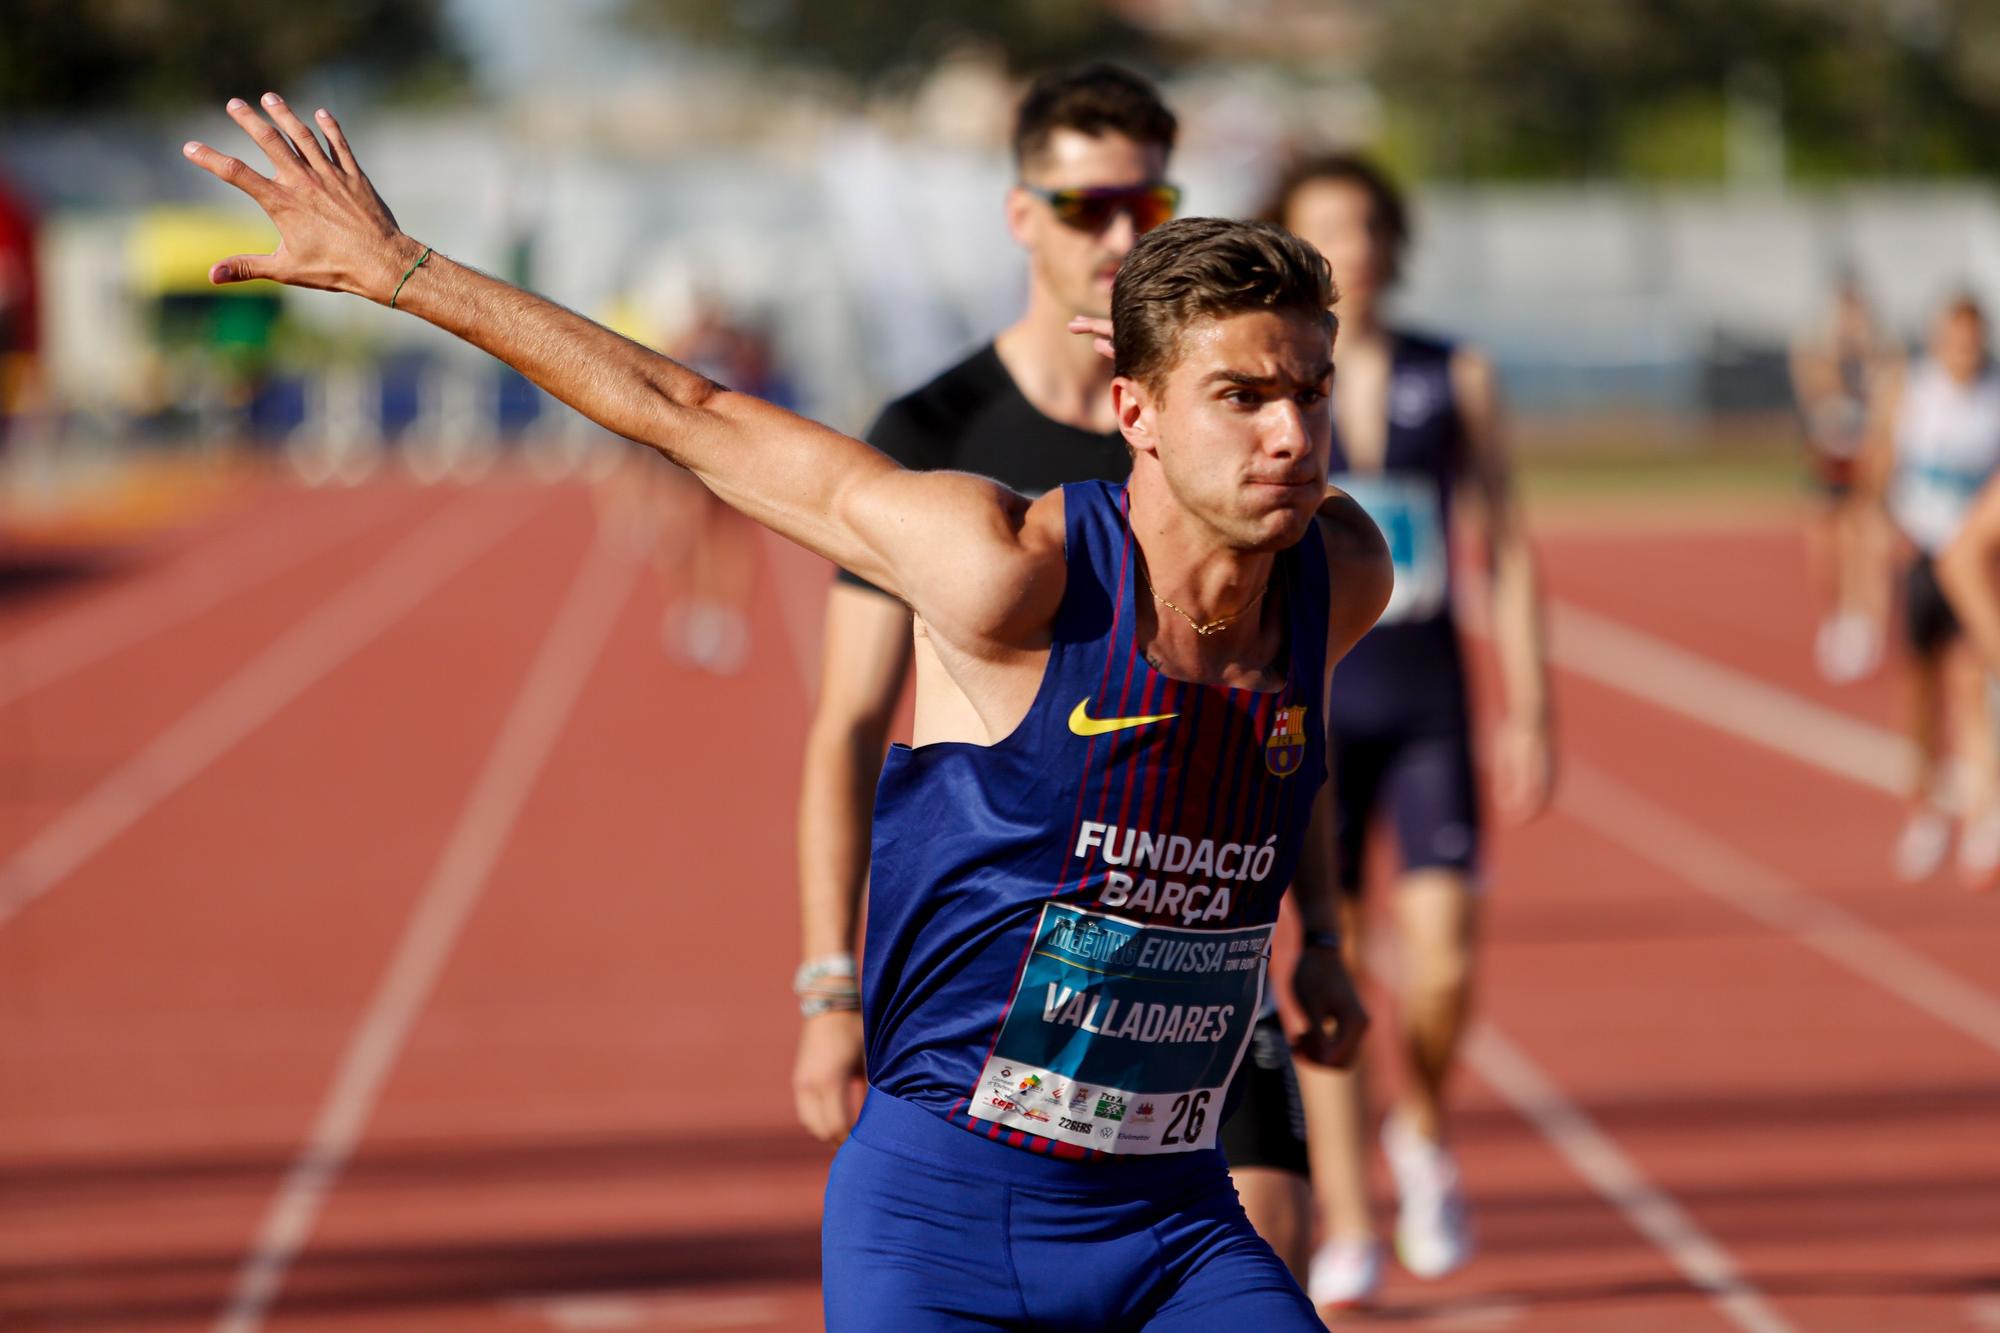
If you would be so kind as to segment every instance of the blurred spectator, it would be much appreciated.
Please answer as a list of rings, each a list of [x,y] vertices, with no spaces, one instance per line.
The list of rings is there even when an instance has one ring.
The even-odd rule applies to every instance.
[[[1823,614],[1815,640],[1815,661],[1825,679],[1840,684],[1870,675],[1879,664],[1889,602],[1877,498],[1861,485],[1860,462],[1874,398],[1896,361],[1894,348],[1881,332],[1857,279],[1848,273],[1839,279],[1826,320],[1794,343],[1790,359],[1791,379],[1804,427],[1809,481],[1819,502],[1808,523],[1808,552],[1823,602]]]
[[[689,473],[648,449],[628,449],[598,490],[600,523],[614,539],[652,558],[668,589],[669,606],[661,629],[664,650],[685,663],[719,675],[735,674],[746,662],[751,646],[749,611],[757,570],[757,533],[750,521],[723,503]],[[789,406],[792,391],[774,370],[768,337],[733,320],[714,297],[700,295],[686,327],[673,336],[659,337],[632,301],[622,302],[610,321],[613,327],[641,341],[654,341],[664,353],[729,388]]]
[[[1908,817],[1894,849],[1894,869],[1908,882],[1926,878],[1941,866],[1951,845],[1953,812],[1962,815],[1959,869],[1966,882],[1983,886],[2000,870],[2000,773],[1985,678],[1938,583],[1933,562],[1960,533],[1980,488],[2000,469],[2000,374],[1990,355],[1986,316],[1975,298],[1963,294],[1950,300],[1934,322],[1927,354],[1883,395],[1870,460],[1888,477],[1888,509],[1897,533],[1897,557],[1902,564],[1903,626],[1909,655],[1907,724],[1918,762],[1910,784]],[[1952,791],[1943,760],[1955,749],[1964,790]]]
[[[36,407],[40,399],[39,349],[39,313],[36,258],[36,220],[25,201],[0,176],[0,447],[9,440],[13,420]]]

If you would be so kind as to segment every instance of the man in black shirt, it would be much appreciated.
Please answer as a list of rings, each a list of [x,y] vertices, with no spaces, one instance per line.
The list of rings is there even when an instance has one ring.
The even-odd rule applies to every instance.
[[[1032,496],[1074,480],[1124,480],[1131,462],[1111,408],[1112,363],[1069,328],[1076,316],[1107,317],[1118,265],[1140,235],[1172,216],[1179,194],[1164,178],[1177,122],[1145,79],[1101,63],[1043,77],[1026,93],[1017,115],[1013,146],[1020,180],[1005,199],[1009,228],[1029,258],[1029,297],[1022,317],[971,356],[885,408],[866,438],[908,468],[977,472]],[[802,774],[799,834],[803,962],[795,980],[804,1019],[793,1079],[797,1112],[806,1129],[829,1143],[844,1138],[858,1112],[863,1045],[853,952],[868,861],[873,797],[892,720],[912,661],[912,618],[903,604],[843,570],[830,591],[823,639],[822,676]],[[1309,1238],[1310,1195],[1296,1081],[1281,1030],[1272,1015],[1259,1029],[1239,1077],[1246,1095],[1221,1137],[1251,1220],[1289,1266],[1300,1272]]]

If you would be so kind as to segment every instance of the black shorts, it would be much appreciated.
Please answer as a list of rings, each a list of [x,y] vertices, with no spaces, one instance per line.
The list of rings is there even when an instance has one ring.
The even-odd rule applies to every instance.
[[[1908,646],[1917,657],[1927,659],[1935,656],[1959,638],[1960,626],[1955,613],[1937,581],[1931,556],[1920,553],[1905,572],[1903,592],[1904,629]]]
[[[1474,875],[1479,858],[1480,823],[1469,729],[1462,725],[1443,730],[1380,736],[1334,736],[1332,769],[1337,811],[1336,831],[1340,889],[1354,895],[1362,889],[1367,839],[1376,812],[1385,808],[1397,835],[1404,871],[1438,868]]]
[[[1261,1019],[1253,1029],[1251,1043],[1238,1070],[1232,1092],[1236,1106],[1219,1131],[1218,1144],[1231,1168],[1248,1167],[1282,1170],[1310,1179],[1303,1106],[1290,1047],[1279,1019],[1274,1015]]]

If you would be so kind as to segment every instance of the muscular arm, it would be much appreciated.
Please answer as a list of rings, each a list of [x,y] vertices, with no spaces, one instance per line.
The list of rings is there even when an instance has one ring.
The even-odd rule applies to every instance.
[[[910,474],[861,442],[716,383],[560,306],[435,254],[412,272],[425,247],[402,232],[360,169],[335,120],[323,112],[316,120],[325,145],[280,100],[266,98],[275,125],[239,100],[229,114],[263,148],[275,171],[270,179],[202,144],[187,145],[190,159],[251,196],[278,227],[282,244],[271,256],[234,256],[210,270],[217,283],[263,278],[298,286],[353,293],[408,311],[489,352],[583,414],[690,469],[720,497],[752,518],[901,597],[945,640],[966,646],[1033,636],[1058,598],[1059,552],[1023,538],[1028,505],[995,483],[961,474]]]
[[[1959,534],[1936,561],[1937,576],[1967,634],[1989,672],[2000,672],[2000,483],[1987,482]]]
[[[1539,579],[1534,553],[1521,515],[1504,438],[1503,419],[1497,382],[1490,362],[1477,353],[1462,350],[1454,355],[1450,373],[1464,429],[1467,478],[1484,511],[1487,532],[1493,636],[1506,709],[1499,754],[1501,804],[1517,821],[1534,817],[1547,803],[1553,783],[1552,725]]]

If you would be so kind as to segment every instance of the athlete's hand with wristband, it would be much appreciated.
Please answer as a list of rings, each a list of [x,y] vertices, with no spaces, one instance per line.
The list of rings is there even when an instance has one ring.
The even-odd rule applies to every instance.
[[[237,159],[198,142],[185,143],[183,153],[197,165],[248,195],[274,222],[281,240],[274,253],[231,256],[211,266],[208,279],[218,285],[263,278],[301,287],[355,293],[386,305],[428,256],[428,249],[401,232],[392,214],[360,168],[334,116],[323,108],[314,113],[317,134],[275,93],[265,93],[261,103],[269,119],[241,99],[231,99],[225,111],[258,144],[273,167],[269,178]]]
[[[1293,977],[1294,995],[1307,1022],[1303,1030],[1292,1042],[1298,1057],[1331,1068],[1344,1069],[1353,1065],[1370,1020],[1346,966],[1338,932],[1308,929]]]
[[[850,954],[834,954],[806,960],[794,975],[793,990],[799,999],[803,1023],[792,1077],[796,1114],[807,1131],[822,1142],[839,1143],[846,1137],[858,1115],[864,1088],[864,1047],[855,961]]]

